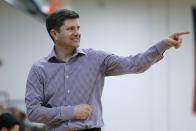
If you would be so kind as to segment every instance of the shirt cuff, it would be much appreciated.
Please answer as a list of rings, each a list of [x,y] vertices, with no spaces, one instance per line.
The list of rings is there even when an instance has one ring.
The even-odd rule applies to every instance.
[[[61,109],[61,118],[64,120],[70,120],[74,119],[74,106],[62,106]]]
[[[156,47],[159,53],[162,54],[168,49],[169,49],[169,48],[166,43],[166,39],[165,39],[163,40],[162,40],[156,44]]]

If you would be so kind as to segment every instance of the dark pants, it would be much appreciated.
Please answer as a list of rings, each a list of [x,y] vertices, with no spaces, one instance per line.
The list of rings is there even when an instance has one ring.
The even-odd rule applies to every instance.
[[[81,130],[79,131],[101,131],[101,128],[95,128],[91,129],[87,129]]]

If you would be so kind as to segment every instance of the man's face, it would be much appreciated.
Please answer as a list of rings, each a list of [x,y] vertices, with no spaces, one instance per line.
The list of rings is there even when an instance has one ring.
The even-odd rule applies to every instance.
[[[80,26],[79,19],[69,19],[64,21],[64,25],[60,27],[59,32],[57,32],[55,40],[56,40],[56,44],[57,44],[62,47],[72,47],[74,48],[79,47],[80,39],[81,36],[80,31]]]
[[[15,125],[10,131],[19,131],[19,125]]]
[[[19,131],[19,127],[20,129],[19,125],[14,125],[10,130],[5,127],[1,128],[0,131]]]

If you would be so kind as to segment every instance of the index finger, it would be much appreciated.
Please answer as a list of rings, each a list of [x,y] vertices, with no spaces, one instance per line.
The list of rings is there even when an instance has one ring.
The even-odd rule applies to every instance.
[[[178,33],[174,33],[174,35],[179,36],[190,34],[190,32],[176,32]]]

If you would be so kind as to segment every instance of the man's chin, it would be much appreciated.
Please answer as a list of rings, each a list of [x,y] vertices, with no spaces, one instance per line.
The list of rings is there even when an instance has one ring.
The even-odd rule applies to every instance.
[[[77,48],[81,45],[78,43],[74,43],[72,46],[76,48]]]
[[[67,44],[63,44],[64,48],[65,47],[78,48],[80,45],[80,43],[71,43]]]

